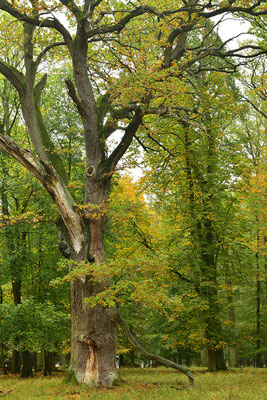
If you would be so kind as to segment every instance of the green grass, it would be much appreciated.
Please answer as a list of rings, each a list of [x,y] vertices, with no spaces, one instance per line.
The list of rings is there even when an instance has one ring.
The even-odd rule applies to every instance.
[[[187,383],[187,379],[182,375],[170,369],[160,368],[156,369],[120,369],[121,376],[125,382],[123,386],[109,389],[88,389],[84,387],[65,385],[62,383],[63,375],[58,372],[51,377],[42,377],[38,374],[33,378],[25,380],[11,375],[6,377],[0,376],[0,397],[12,400],[35,400],[39,399],[64,400],[106,400],[110,399],[123,400],[219,400],[267,400],[267,372],[263,369],[253,369],[247,368],[218,373],[209,373],[199,369],[194,372],[196,387],[183,390],[178,390]]]

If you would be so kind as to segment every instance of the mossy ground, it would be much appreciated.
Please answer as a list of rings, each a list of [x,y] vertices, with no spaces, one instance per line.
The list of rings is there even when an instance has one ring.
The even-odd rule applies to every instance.
[[[178,390],[187,384],[187,378],[171,369],[160,368],[154,369],[125,369],[120,369],[120,374],[125,383],[123,386],[116,387],[108,389],[90,389],[73,385],[62,384],[64,376],[60,373],[56,373],[50,377],[41,377],[40,374],[35,374],[34,378],[24,379],[11,375],[6,377],[0,376],[0,397],[10,400],[34,400],[41,399],[62,400],[107,400],[111,399],[122,400],[217,400],[267,400],[267,370],[247,368],[217,373],[208,373],[201,369],[193,369],[195,379],[196,387],[183,390]]]

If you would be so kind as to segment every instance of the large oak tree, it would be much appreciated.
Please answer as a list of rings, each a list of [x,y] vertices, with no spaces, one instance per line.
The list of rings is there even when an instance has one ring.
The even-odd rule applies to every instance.
[[[85,260],[95,264],[105,262],[104,247],[104,236],[106,220],[104,210],[108,199],[112,173],[130,145],[141,123],[144,113],[160,113],[174,112],[168,108],[149,107],[152,93],[145,97],[142,92],[137,100],[126,107],[123,103],[112,109],[112,100],[107,92],[97,102],[92,83],[92,70],[88,70],[88,49],[96,44],[118,40],[126,28],[135,29],[135,20],[145,14],[152,25],[161,24],[158,40],[160,41],[160,54],[155,54],[155,59],[160,59],[158,70],[169,70],[175,62],[180,70],[179,79],[183,79],[183,73],[209,55],[227,57],[224,46],[215,44],[203,45],[189,49],[187,41],[189,33],[203,26],[201,22],[226,12],[242,12],[255,16],[267,13],[262,0],[245,2],[234,0],[224,2],[191,0],[187,1],[149,1],[148,5],[136,0],[128,3],[113,1],[108,2],[99,0],[42,2],[33,0],[25,2],[0,0],[0,9],[11,16],[22,26],[23,32],[22,36],[24,65],[20,70],[7,62],[0,60],[0,71],[12,84],[19,94],[21,109],[34,150],[23,149],[7,135],[0,135],[0,147],[31,172],[44,186],[58,208],[63,222],[61,226],[61,249],[65,256],[73,259],[75,264]],[[84,149],[86,156],[86,167],[84,173],[85,194],[83,210],[75,205],[75,201],[68,187],[68,178],[61,158],[56,152],[52,137],[46,128],[45,117],[41,110],[41,97],[47,81],[47,75],[41,72],[45,65],[43,61],[47,53],[59,46],[65,46],[72,65],[72,78],[66,81],[69,94],[76,106],[81,119],[84,135]],[[72,345],[71,370],[77,381],[91,385],[111,385],[117,376],[115,362],[116,340],[116,310],[98,305],[93,308],[86,307],[83,299],[94,295],[109,285],[108,278],[99,284],[87,276],[72,282],[71,296],[72,320]],[[117,128],[119,120],[123,120],[124,134],[116,148],[108,154],[106,150],[106,140]],[[42,47],[38,42],[43,30],[47,36],[47,43]],[[69,25],[61,22],[63,16],[71,21]],[[228,69],[235,69],[237,65],[228,63]],[[235,56],[238,51],[228,52],[228,56]]]

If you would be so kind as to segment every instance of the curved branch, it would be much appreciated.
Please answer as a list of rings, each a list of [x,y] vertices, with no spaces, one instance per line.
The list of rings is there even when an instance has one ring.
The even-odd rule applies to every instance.
[[[44,48],[44,49],[38,56],[35,62],[35,64],[38,66],[39,65],[41,61],[43,56],[51,49],[58,46],[63,46],[67,44],[64,42],[56,42],[58,43],[53,43]]]
[[[130,342],[138,352],[139,352],[146,358],[150,360],[154,360],[167,367],[170,367],[175,369],[178,370],[183,373],[187,376],[189,380],[190,386],[194,386],[194,378],[192,373],[186,367],[164,358],[158,355],[147,352],[135,338],[131,332],[126,322],[123,318],[119,311],[117,311],[117,315],[118,321],[121,326],[124,333]],[[185,388],[188,387],[187,385]]]
[[[143,5],[136,8],[116,23],[111,25],[101,26],[98,27],[87,31],[87,37],[90,38],[98,34],[102,34],[115,32],[120,33],[131,20],[136,17],[144,14],[147,13],[153,14],[157,16],[162,17],[164,16],[164,13],[159,11],[154,7],[147,5]]]
[[[32,152],[27,149],[22,148],[12,139],[8,135],[4,135],[0,134],[0,148],[17,161],[36,177],[42,184],[44,181],[45,170],[35,157]]]
[[[104,165],[109,171],[113,171],[115,168],[117,164],[129,147],[135,134],[137,131],[142,121],[143,114],[142,110],[139,108],[135,111],[135,115],[128,125],[125,130],[125,133],[122,138],[119,144],[105,162]]]
[[[266,1],[264,0],[258,0],[256,3],[249,7],[235,6],[237,7],[233,6],[230,5],[225,7],[219,8],[213,11],[207,11],[199,12],[199,15],[204,17],[209,18],[222,14],[226,13],[245,12],[243,13],[248,14],[254,16],[266,15],[267,13],[267,9],[257,10],[259,11],[255,10],[262,5]]]
[[[21,96],[24,93],[25,89],[24,77],[22,73],[12,66],[1,60],[0,61],[0,73],[4,75],[7,79],[13,86],[18,92]]]
[[[54,17],[41,20],[37,18],[31,17],[26,14],[20,12],[8,2],[5,0],[0,0],[0,9],[6,12],[17,19],[18,20],[22,22],[26,22],[30,24],[35,26],[52,28],[56,30],[64,37],[66,44],[70,47],[72,40],[72,38],[68,30],[62,25],[58,19]]]

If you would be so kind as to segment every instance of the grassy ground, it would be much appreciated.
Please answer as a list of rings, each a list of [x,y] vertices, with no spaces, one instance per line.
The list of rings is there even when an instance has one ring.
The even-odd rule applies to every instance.
[[[35,400],[39,399],[64,400],[108,400],[112,399],[121,400],[213,400],[267,400],[267,370],[261,369],[251,369],[247,368],[218,373],[208,373],[200,369],[194,371],[196,387],[183,390],[178,390],[187,383],[187,379],[181,374],[169,369],[159,368],[157,369],[124,369],[120,370],[121,375],[125,383],[122,387],[118,387],[110,389],[99,389],[89,390],[85,387],[71,386],[62,384],[63,374],[57,373],[50,377],[42,377],[37,375],[31,379],[24,380],[14,376],[0,377],[0,396],[9,400]]]

